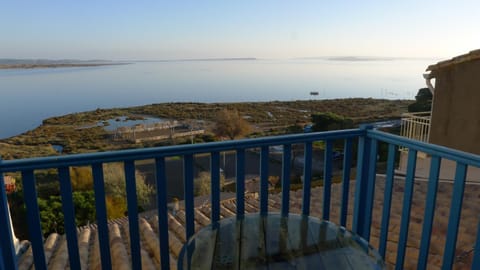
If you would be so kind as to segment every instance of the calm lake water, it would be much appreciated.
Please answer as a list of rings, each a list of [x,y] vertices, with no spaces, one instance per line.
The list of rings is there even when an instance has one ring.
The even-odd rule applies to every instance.
[[[313,60],[237,60],[231,61],[140,62],[127,65],[94,67],[42,69],[22,70],[23,69],[0,70],[0,138],[6,138],[34,128],[45,118],[94,109],[132,106],[166,102],[236,102],[241,101],[298,100],[311,99],[310,92],[315,90],[320,94],[314,99],[323,99],[357,97],[366,97],[396,99],[412,99],[419,88],[426,87],[422,75],[427,66],[438,61],[435,60],[348,61]]]

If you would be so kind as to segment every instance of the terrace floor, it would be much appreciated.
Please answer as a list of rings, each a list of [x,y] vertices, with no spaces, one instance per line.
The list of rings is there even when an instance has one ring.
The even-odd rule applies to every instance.
[[[476,232],[480,210],[480,185],[466,185],[464,201],[457,243],[457,257],[453,269],[469,269],[472,261],[472,250],[476,236]],[[445,242],[452,189],[452,183],[441,182],[438,189],[437,204],[432,234],[428,269],[440,269]],[[405,263],[405,269],[416,269],[421,236],[427,185],[425,181],[415,181]],[[140,218],[141,252],[143,269],[160,269],[160,250],[158,238],[158,218],[154,212],[142,213]],[[118,219],[109,221],[111,255],[114,269],[130,269],[128,218]],[[401,219],[404,181],[401,177],[395,178],[386,257],[386,261],[389,268],[393,266],[396,258]],[[82,269],[101,269],[98,237],[96,224],[79,228],[79,247]],[[49,269],[63,269],[68,268],[68,254],[65,236],[51,234],[46,240],[44,246]],[[171,269],[176,269],[176,260],[185,241],[185,213],[182,209],[175,215],[169,214],[169,237],[171,264]],[[378,249],[383,205],[384,176],[377,176],[370,243]],[[341,184],[332,184],[331,221],[338,224],[340,219],[339,215],[341,202]],[[210,207],[207,203],[195,208],[195,229],[198,230],[210,223]],[[323,188],[312,188],[311,216],[321,217]],[[301,213],[302,190],[291,191],[290,200],[290,213]],[[235,216],[236,202],[234,198],[221,201],[221,217]],[[245,203],[245,212],[259,212],[259,202],[257,193],[246,194]],[[32,253],[30,248],[19,258],[19,269],[31,269],[33,261]],[[281,193],[269,194],[269,211],[279,212],[281,205]],[[347,228],[351,228],[353,213],[353,199],[355,187],[355,181],[351,182]]]

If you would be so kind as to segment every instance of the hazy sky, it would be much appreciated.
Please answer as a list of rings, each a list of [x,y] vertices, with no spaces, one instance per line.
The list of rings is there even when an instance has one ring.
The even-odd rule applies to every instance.
[[[437,57],[448,58],[480,48],[480,1],[407,0],[389,1],[340,1],[270,1],[266,0],[246,1],[203,1],[198,0],[184,1],[106,0],[56,1],[0,0],[0,58],[54,58],[97,59],[155,59],[233,57],[284,58],[316,56],[351,56]]]

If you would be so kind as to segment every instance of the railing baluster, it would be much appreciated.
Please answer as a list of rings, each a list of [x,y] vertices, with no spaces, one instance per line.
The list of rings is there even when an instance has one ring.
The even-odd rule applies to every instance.
[[[185,207],[186,225],[185,223],[186,231],[186,238],[188,239],[195,233],[194,220],[194,184],[193,157],[192,153],[184,156],[184,197]]]
[[[404,136],[405,132],[404,134],[404,130],[405,120],[403,114],[402,117],[400,120],[400,134],[398,135],[403,136]]]
[[[425,118],[422,117],[420,120],[421,133],[422,141],[424,141],[425,143],[426,139],[425,137],[426,131],[426,122]]]
[[[79,246],[78,247],[77,230],[75,220],[75,214],[73,200],[72,188],[70,176],[69,167],[60,167],[58,170],[60,182],[61,197],[62,203],[62,209],[64,216],[64,226],[67,239],[68,250],[70,266],[71,270],[80,270],[80,259],[78,250]]]
[[[165,164],[165,157],[159,157],[155,159],[156,184],[157,194],[157,204],[158,226],[160,249],[161,269],[169,269],[170,267],[169,240],[168,235],[168,220],[167,197],[167,184]]]
[[[342,179],[342,197],[341,206],[340,221],[340,225],[345,227],[347,222],[348,207],[349,195],[350,181],[350,177],[352,162],[352,139],[345,139],[344,150],[343,168]]]
[[[140,240],[139,232],[138,213],[137,195],[136,188],[135,169],[135,165],[133,160],[128,160],[124,162],[125,177],[126,183],[127,207],[129,224],[130,244],[131,251],[132,269],[141,269],[141,263]]]
[[[431,127],[430,129],[431,122],[431,118],[428,118],[427,121],[427,131],[426,142],[428,142],[430,137],[430,135],[429,137],[430,133]]]
[[[396,144],[419,151],[432,155],[437,155],[444,159],[450,159],[462,163],[467,164],[470,166],[480,167],[480,160],[479,155],[463,152],[458,150],[452,149],[446,147],[413,140],[403,137],[396,135],[375,130],[372,130],[368,132],[370,138],[374,138],[383,142]]]
[[[220,161],[220,157],[219,152],[211,152],[211,162],[210,166],[211,174],[211,220],[212,224],[216,224],[220,218],[220,166],[219,168]]]
[[[409,224],[410,218],[411,204],[413,196],[414,182],[416,166],[417,152],[416,150],[408,149],[408,155],[407,172],[405,182],[405,188],[404,193],[402,214],[401,221],[400,233],[399,237],[397,258],[395,268],[397,270],[403,269],[404,262],[406,251],[406,246],[408,234]]]
[[[268,181],[269,173],[269,147],[267,146],[263,146],[262,145],[260,159],[261,157],[260,170],[260,213],[263,217],[264,216],[268,214],[268,185],[269,185]]]
[[[282,194],[281,215],[284,216],[288,216],[289,212],[289,206],[290,184],[290,179],[291,169],[290,165],[291,159],[291,146],[290,144],[286,144],[284,145],[283,146],[283,150],[282,173]]]
[[[379,252],[382,257],[385,258],[386,247],[388,238],[388,233],[390,217],[391,205],[393,189],[394,177],[395,162],[396,146],[392,144],[389,144],[388,149],[387,168],[385,181],[384,194],[384,203],[382,217],[381,229],[379,247]]]
[[[0,269],[2,270],[6,269],[6,267],[4,263],[4,253],[1,245],[0,248]],[[13,263],[11,264],[13,268],[11,269],[16,269],[16,268],[15,264],[17,263]],[[10,245],[12,245],[12,243],[7,243]],[[12,261],[16,261],[15,259],[12,259]],[[15,258],[15,253],[13,257],[14,258]],[[1,241],[0,244],[2,244]]]
[[[365,221],[364,229],[365,231],[363,237],[368,241],[370,240],[370,236],[372,216],[372,212],[375,194],[376,171],[377,157],[378,140],[372,138],[370,146],[369,159],[367,190],[366,205],[365,214],[365,218],[364,223]]]
[[[303,186],[303,195],[302,210],[302,214],[308,216],[310,212],[311,192],[311,186],[312,164],[312,142],[305,142],[304,151],[304,163]]]
[[[236,158],[236,195],[237,203],[236,207],[237,213],[237,218],[243,218],[244,216],[244,209],[245,201],[244,203],[245,191],[245,149],[237,149]]]
[[[413,136],[415,137],[412,137],[416,140],[419,140],[418,135],[418,121],[415,120],[417,119],[413,119]]]
[[[101,258],[102,269],[111,269],[112,267],[111,259],[110,255],[109,232],[107,221],[107,212],[105,198],[104,178],[103,167],[102,163],[93,163],[92,166],[92,171],[94,183],[95,199],[96,214],[98,229],[98,234],[100,250]]]
[[[5,186],[3,174],[1,172],[0,174],[0,223],[3,224],[0,228],[0,235],[3,235],[0,238],[0,252],[1,250],[0,259],[0,269],[17,269],[15,249],[13,245],[13,237],[11,229],[13,225],[10,221],[10,217],[8,207],[8,203],[6,194],[4,186]],[[0,160],[1,163],[1,157]]]
[[[432,226],[434,217],[437,192],[441,160],[438,156],[432,156],[431,160],[429,178],[427,196],[425,207],[424,217],[423,221],[422,236],[419,254],[419,259],[417,269],[426,269],[428,259],[431,236]]]
[[[366,125],[361,126],[361,128],[365,133],[359,137],[358,151],[356,180],[355,195],[354,212],[352,230],[356,233],[363,237],[365,233],[366,228],[364,228],[365,222],[365,215],[366,199],[368,183],[369,156],[371,140],[367,135],[367,131],[373,127]]]
[[[463,200],[464,191],[465,185],[465,181],[467,169],[467,165],[457,162],[453,189],[453,193],[451,201],[450,213],[448,227],[447,236],[445,245],[443,261],[442,268],[444,270],[452,268],[455,256],[455,252],[458,233],[458,229],[461,215],[461,211]]]
[[[477,227],[476,242],[474,248],[474,253],[472,265],[471,269],[473,270],[480,269],[480,221],[479,219]]]
[[[415,124],[414,119],[411,119],[410,122],[410,134],[411,134],[409,138],[415,139],[414,138],[416,137],[414,137],[415,135],[414,130]]]
[[[43,243],[43,238],[40,220],[40,217],[37,199],[38,198],[35,185],[35,181],[34,172],[31,170],[26,170],[22,172],[24,196],[26,206],[27,214],[28,229],[33,253],[35,268],[37,270],[46,270],[46,260],[44,252]]]
[[[120,162],[126,160],[125,167],[128,213],[130,228],[132,269],[140,269],[141,265],[140,244],[135,176],[135,161],[155,157],[157,185],[157,205],[159,220],[159,234],[161,262],[162,269],[169,269],[168,221],[165,156],[184,155],[185,224],[187,237],[191,238],[195,231],[194,216],[194,154],[211,152],[212,202],[212,223],[220,220],[220,169],[219,160],[221,151],[236,150],[237,202],[237,216],[243,218],[245,210],[245,167],[246,149],[261,148],[260,165],[260,214],[268,214],[269,145],[283,145],[282,170],[282,203],[281,212],[283,216],[289,214],[290,184],[290,173],[295,168],[292,164],[292,144],[305,143],[305,152],[302,213],[306,215],[310,214],[312,151],[312,141],[326,140],[324,177],[323,218],[330,218],[331,200],[331,172],[334,162],[331,158],[335,139],[345,139],[343,167],[342,202],[340,217],[340,224],[345,226],[347,222],[349,184],[353,138],[359,137],[358,163],[353,224],[353,231],[365,238],[369,238],[375,187],[377,141],[390,143],[389,148],[379,248],[380,254],[384,257],[387,250],[388,235],[394,178],[395,145],[402,145],[409,149],[407,171],[404,193],[396,269],[402,269],[404,264],[408,234],[414,185],[416,157],[418,150],[432,155],[418,265],[418,269],[425,269],[428,259],[438,184],[439,168],[442,159],[450,159],[457,162],[453,195],[443,261],[443,269],[450,269],[455,259],[455,248],[459,226],[465,182],[465,177],[468,166],[480,167],[479,156],[420,142],[377,131],[364,126],[359,130],[294,135],[271,138],[264,138],[234,142],[215,143],[203,146],[175,146],[158,149],[146,149],[50,158],[0,162],[0,173],[20,171],[22,175],[30,237],[36,269],[46,269],[34,171],[40,169],[59,168],[62,201],[68,242],[70,265],[71,269],[78,268],[78,251],[73,248],[78,246],[75,229],[73,196],[69,174],[69,166],[91,166],[94,177],[95,201],[102,265],[102,269],[111,269],[111,264],[103,171],[102,164],[108,162]],[[0,219],[2,220],[0,228],[0,269],[15,269],[16,265],[9,220],[3,221],[8,218],[8,206],[3,188],[0,194]],[[413,138],[420,140],[428,140],[429,130],[426,119],[421,118],[414,121],[404,120],[403,132]],[[480,268],[480,221],[479,224],[472,269]],[[0,185],[4,182],[0,175]]]
[[[332,160],[333,144],[332,140],[327,140],[325,143],[324,159],[324,163],[323,186],[323,203],[322,218],[325,220],[329,220],[330,218],[331,191],[332,173]]]

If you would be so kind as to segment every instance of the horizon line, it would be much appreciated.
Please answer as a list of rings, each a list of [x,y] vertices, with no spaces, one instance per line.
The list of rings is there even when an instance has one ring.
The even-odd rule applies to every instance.
[[[281,58],[275,57],[223,57],[189,58],[154,59],[97,59],[91,58],[85,59],[77,58],[44,58],[46,57],[31,58],[0,57],[0,61],[48,61],[91,62],[172,62],[205,61],[245,61],[268,60],[318,60],[341,61],[384,61],[407,60],[438,60],[445,59],[442,57],[423,57],[401,56],[378,56],[356,55],[328,55],[324,56],[312,56],[290,57]]]

